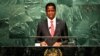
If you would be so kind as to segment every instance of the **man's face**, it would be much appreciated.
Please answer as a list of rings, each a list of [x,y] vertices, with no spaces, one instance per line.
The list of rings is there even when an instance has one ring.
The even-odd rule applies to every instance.
[[[52,20],[55,16],[56,12],[56,11],[53,6],[48,6],[46,10],[46,14],[48,17],[49,18]]]

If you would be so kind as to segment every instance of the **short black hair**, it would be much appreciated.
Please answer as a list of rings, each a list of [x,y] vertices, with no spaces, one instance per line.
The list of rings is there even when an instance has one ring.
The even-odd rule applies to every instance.
[[[48,6],[53,6],[56,11],[56,5],[53,3],[48,3],[47,5],[46,3],[45,10],[47,10]]]

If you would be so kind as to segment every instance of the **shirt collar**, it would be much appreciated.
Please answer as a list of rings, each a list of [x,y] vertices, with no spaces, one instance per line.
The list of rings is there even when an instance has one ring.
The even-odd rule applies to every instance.
[[[57,21],[56,20],[56,16],[55,16],[52,21]],[[51,21],[48,17],[47,16],[47,20],[50,21]]]

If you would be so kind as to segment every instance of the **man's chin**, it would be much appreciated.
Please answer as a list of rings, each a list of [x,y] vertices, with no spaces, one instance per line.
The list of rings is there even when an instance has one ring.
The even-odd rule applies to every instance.
[[[48,17],[52,20],[54,17]]]

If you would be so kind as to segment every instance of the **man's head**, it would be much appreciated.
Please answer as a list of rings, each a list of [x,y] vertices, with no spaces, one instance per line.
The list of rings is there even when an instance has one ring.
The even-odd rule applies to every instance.
[[[46,12],[46,14],[48,17],[48,18],[52,20],[55,16],[56,12],[56,7],[54,3],[48,3],[45,8]]]

